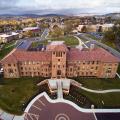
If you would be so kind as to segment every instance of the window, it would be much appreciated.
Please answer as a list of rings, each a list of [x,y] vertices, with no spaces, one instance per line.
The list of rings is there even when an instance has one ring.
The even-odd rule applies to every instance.
[[[82,72],[82,75],[84,75],[84,72]]]
[[[11,66],[11,64],[8,64],[8,66]]]
[[[94,73],[90,72],[90,76],[91,75]]]
[[[91,69],[94,69],[94,67],[91,67]]]
[[[72,68],[70,68],[70,72],[72,72]]]
[[[97,61],[97,64],[99,64],[99,61]]]
[[[96,71],[98,68],[98,66],[96,66]]]
[[[14,73],[13,70],[14,69],[8,69],[8,72],[11,73],[9,74]]]
[[[21,67],[21,70],[23,70],[23,67]]]
[[[60,59],[57,60],[60,61]]]
[[[82,64],[85,65],[85,62]]]
[[[93,64],[96,62],[92,61],[92,65]]]
[[[88,61],[88,64],[90,64],[90,61]]]

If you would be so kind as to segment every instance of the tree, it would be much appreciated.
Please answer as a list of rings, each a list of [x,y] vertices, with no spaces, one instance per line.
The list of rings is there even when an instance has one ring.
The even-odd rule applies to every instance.
[[[102,26],[99,26],[98,31],[98,32],[102,32],[103,30]]]
[[[85,26],[83,26],[81,30],[81,32],[86,33],[87,31],[87,27]]]
[[[110,30],[108,32],[107,30],[104,34],[104,39],[107,41],[111,41],[112,43],[115,39],[115,35],[114,31]]]
[[[73,28],[73,23],[71,21],[67,21],[65,22],[64,33],[66,34],[70,34],[72,32]]]
[[[64,35],[64,32],[62,28],[55,26],[57,27],[54,27],[52,31],[50,33],[51,36],[54,37],[59,37]]]

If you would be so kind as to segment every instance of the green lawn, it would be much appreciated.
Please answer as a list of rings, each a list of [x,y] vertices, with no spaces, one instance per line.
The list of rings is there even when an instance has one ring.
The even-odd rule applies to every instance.
[[[73,46],[73,47],[79,44],[79,43],[78,39],[72,36],[64,36],[66,37],[54,38],[50,38],[44,41],[38,42],[34,42],[32,45],[32,47],[35,47],[41,44],[47,45],[49,41],[65,41],[65,44],[68,46]]]
[[[100,93],[102,94],[88,92],[72,85],[71,85],[70,89],[70,93],[69,94],[64,96],[64,98],[69,100],[75,103],[79,106],[85,108],[91,108],[91,105],[94,104],[95,106],[95,108],[120,108],[120,92],[112,93],[106,93],[104,94]],[[77,99],[78,101],[75,100]],[[79,102],[80,101],[82,102]]]
[[[11,51],[14,49],[15,45],[14,46],[15,42],[16,41],[5,44],[5,46],[3,48],[0,52],[0,60],[4,57]]]
[[[86,87],[90,89],[93,89],[97,90],[102,89],[100,90],[111,89],[120,89],[120,79],[119,78],[107,79],[93,78],[83,78],[77,77],[79,78],[72,78],[82,84],[82,86]]]
[[[118,50],[116,47],[115,43],[110,41],[107,41],[103,39],[99,39],[92,35],[88,34],[85,35],[88,37],[89,37],[94,40],[98,40],[97,41],[107,45],[108,46],[114,49]]]
[[[1,83],[0,86],[0,108],[1,108],[6,111],[10,113],[21,115],[23,112],[22,107],[23,109],[23,104],[25,104],[30,100],[32,96],[36,95],[36,94],[38,91],[38,87],[36,86],[37,82],[42,80],[45,78],[20,78],[18,79],[6,79],[2,80],[1,78],[0,83]]]
[[[99,94],[87,92],[83,90],[79,89],[77,89],[78,93],[78,94],[82,94],[86,96],[93,104],[94,102],[94,106],[95,104],[97,108],[118,108],[119,107],[120,109],[120,92],[116,93],[113,93]],[[101,102],[104,101],[104,104]]]

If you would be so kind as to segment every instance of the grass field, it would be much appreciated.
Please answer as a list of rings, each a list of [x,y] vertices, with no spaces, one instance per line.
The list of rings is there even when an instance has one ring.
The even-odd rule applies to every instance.
[[[5,44],[5,45],[1,51],[0,52],[0,60],[4,57],[11,51],[14,49],[15,45],[15,41],[13,42],[12,42]]]
[[[94,102],[94,105],[98,108],[120,108],[120,92],[116,93],[113,93],[99,94],[87,92],[83,90],[77,88],[76,91],[79,93],[77,94],[82,94],[88,98],[93,104]],[[103,100],[104,104],[102,102]]]
[[[36,47],[41,44],[47,45],[49,41],[64,41],[67,46],[73,46],[73,47],[79,44],[78,38],[77,40],[75,37],[71,36],[64,36],[66,37],[55,38],[51,38],[44,41],[36,42],[35,41],[32,45],[32,47]]]
[[[88,37],[89,37],[94,40],[98,40],[97,41],[107,45],[108,46],[114,49],[118,50],[116,47],[115,43],[110,41],[107,41],[103,39],[99,39],[92,35],[88,34],[85,35]]]
[[[6,111],[10,113],[17,114],[17,115],[21,115],[23,113],[22,108],[23,110],[23,104],[25,104],[30,100],[32,96],[36,95],[37,91],[38,93],[38,88],[36,84],[39,81],[43,80],[45,78],[20,78],[18,79],[6,79],[2,80],[1,78],[0,83],[1,81],[0,88],[0,108],[1,108]]]
[[[72,78],[83,85],[82,86],[86,87],[90,89],[98,90],[102,89],[100,90],[113,89],[120,89],[120,79],[118,78],[105,79],[95,78],[83,78],[77,77],[79,78]]]

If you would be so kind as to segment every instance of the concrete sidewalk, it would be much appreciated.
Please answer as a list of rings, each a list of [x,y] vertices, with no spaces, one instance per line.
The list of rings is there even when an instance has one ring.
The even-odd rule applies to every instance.
[[[22,116],[18,116],[11,114],[8,113],[0,109],[0,120],[2,119],[3,120],[24,120],[23,114]]]

